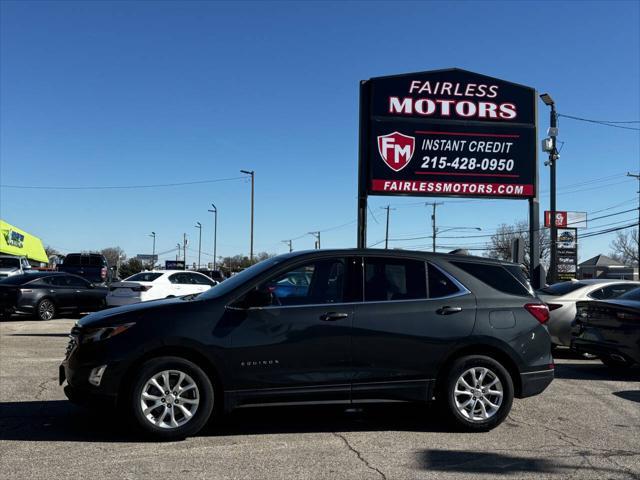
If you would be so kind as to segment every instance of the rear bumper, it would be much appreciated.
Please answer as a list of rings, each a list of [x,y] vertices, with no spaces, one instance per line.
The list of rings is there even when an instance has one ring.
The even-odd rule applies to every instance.
[[[542,393],[550,384],[554,378],[554,368],[540,371],[530,372],[520,374],[521,388],[519,398],[524,398],[536,395]]]
[[[138,297],[129,297],[121,296],[123,297],[115,296],[106,296],[106,302],[107,306],[112,307],[134,304],[142,302],[142,299]]]
[[[626,329],[604,329],[586,326],[575,322],[572,328],[572,338],[571,347],[575,350],[581,353],[587,353],[599,356],[608,356],[612,354],[616,354],[626,358],[633,362],[640,363],[640,328]]]

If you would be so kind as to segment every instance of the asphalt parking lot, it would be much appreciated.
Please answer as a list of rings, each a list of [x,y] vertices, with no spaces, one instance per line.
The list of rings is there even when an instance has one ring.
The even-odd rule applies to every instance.
[[[89,411],[67,402],[57,381],[58,366],[62,358],[73,319],[40,322],[18,319],[0,323],[0,479],[116,478],[133,479],[172,477],[183,479],[231,478],[236,479],[288,478],[313,479],[431,479],[494,478],[499,475],[514,478],[640,479],[640,369],[614,375],[596,360],[586,361],[566,355],[557,361],[557,378],[542,396],[516,401],[509,419],[493,432],[472,434],[454,432],[439,417],[437,410],[403,405],[348,411],[333,408],[249,409],[230,414],[194,438],[172,443],[146,442],[128,432],[111,410]]]

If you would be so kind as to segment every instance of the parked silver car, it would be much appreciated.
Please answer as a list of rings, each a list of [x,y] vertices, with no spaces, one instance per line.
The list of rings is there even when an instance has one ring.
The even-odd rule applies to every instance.
[[[538,297],[548,305],[550,312],[550,319],[547,325],[553,345],[570,346],[571,338],[571,324],[576,315],[576,302],[587,300],[603,300],[617,297],[633,289],[640,287],[640,282],[625,280],[598,279],[572,280],[551,285],[538,290]]]

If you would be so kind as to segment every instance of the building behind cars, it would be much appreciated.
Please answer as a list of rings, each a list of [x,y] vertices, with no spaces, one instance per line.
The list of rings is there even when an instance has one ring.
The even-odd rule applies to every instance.
[[[12,275],[23,273],[31,267],[45,267],[48,263],[48,258],[41,240],[37,237],[0,219],[0,257],[6,260],[0,261],[0,278]]]
[[[600,254],[583,262],[578,265],[578,279],[607,279],[638,280],[638,272],[634,267],[626,265],[608,256]]]

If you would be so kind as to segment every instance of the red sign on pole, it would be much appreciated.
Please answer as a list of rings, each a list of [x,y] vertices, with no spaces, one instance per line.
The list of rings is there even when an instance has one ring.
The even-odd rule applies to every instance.
[[[567,211],[555,211],[555,227],[567,227],[568,222],[567,217]],[[551,221],[551,211],[544,211],[544,223],[545,227],[550,228],[552,224]]]

